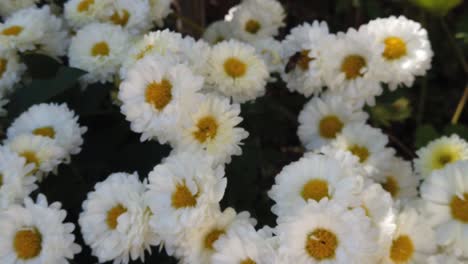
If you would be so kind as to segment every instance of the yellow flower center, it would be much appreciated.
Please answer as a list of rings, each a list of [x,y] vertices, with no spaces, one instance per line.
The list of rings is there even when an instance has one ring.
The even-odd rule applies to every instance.
[[[393,261],[397,263],[401,263],[406,262],[410,260],[414,252],[414,246],[412,241],[410,237],[406,235],[400,235],[397,239],[393,240],[392,245],[390,251],[390,257]]]
[[[240,264],[256,264],[256,262],[250,258],[248,258],[240,262]]]
[[[356,77],[360,77],[364,74],[361,73],[362,68],[366,67],[366,61],[362,56],[358,55],[348,55],[343,61],[341,66],[341,70],[344,74],[345,72],[346,79],[351,80],[358,78]]]
[[[176,189],[173,193],[171,198],[172,200],[172,207],[176,208],[177,209],[196,206],[197,202],[197,194],[193,195],[190,191],[186,185],[185,181],[181,184],[177,184]]]
[[[218,240],[220,236],[225,234],[225,231],[220,229],[215,229],[211,231],[205,236],[204,243],[204,245],[205,249],[212,250],[214,249],[213,246],[214,243]]]
[[[453,196],[452,201],[451,199],[450,205],[451,213],[453,218],[460,221],[464,223],[468,223],[468,193],[464,193],[463,195],[463,199],[461,199],[457,196]]]
[[[130,17],[130,13],[126,10],[125,9],[120,12],[116,11],[114,13],[110,18],[113,24],[123,26],[123,27],[127,24]]]
[[[77,11],[79,12],[83,12],[88,11],[90,6],[94,4],[94,0],[84,0],[80,2],[77,7]]]
[[[55,131],[53,127],[49,126],[45,127],[41,127],[34,130],[33,131],[32,133],[35,135],[46,137],[53,139],[55,138]]]
[[[106,223],[111,230],[115,230],[118,224],[118,218],[123,214],[127,212],[127,209],[121,204],[119,204],[114,207],[110,209],[107,213]]]
[[[309,200],[310,199],[314,200],[318,202],[319,201],[323,198],[328,196],[328,185],[327,181],[320,179],[312,179],[307,182],[303,187],[302,192],[301,190],[301,195],[305,201]]]
[[[335,138],[338,133],[340,133],[343,127],[343,123],[341,121],[337,116],[333,115],[328,115],[330,116],[325,116],[320,122],[319,127],[320,135],[325,138],[330,139],[331,139]]]
[[[21,153],[20,152],[20,156],[24,157],[26,159],[26,163],[29,164],[33,164],[35,165],[35,169],[34,169],[33,173],[39,168],[40,162],[40,161],[35,152],[31,151],[25,151]]]
[[[229,57],[231,58],[226,59],[224,63],[224,69],[227,75],[228,75],[233,78],[237,78],[241,77],[245,75],[247,70],[247,66],[245,63],[238,59],[233,57]]]
[[[327,259],[333,259],[335,256],[335,252],[339,242],[335,234],[332,232],[322,228],[317,228],[307,236],[305,248],[310,257],[314,258],[315,260],[319,261]]]
[[[6,59],[0,58],[0,78],[2,78],[3,74],[6,72],[7,68],[8,61]]]
[[[382,184],[383,189],[390,193],[392,197],[394,197],[395,198],[399,192],[400,187],[399,186],[398,182],[395,177],[391,176],[388,176],[386,179],[385,183]]]
[[[302,50],[300,53],[299,60],[298,58],[297,64],[302,70],[307,71],[309,68],[309,63],[314,60],[316,59],[314,58],[309,57],[310,50]]]
[[[455,148],[452,146],[441,146],[433,152],[431,159],[431,165],[432,169],[441,169],[445,167],[446,165],[454,162],[460,160],[461,156],[459,151]]]
[[[34,258],[38,256],[42,249],[42,236],[36,228],[26,229],[16,232],[13,243],[14,249],[18,258],[22,260],[29,260]]]
[[[203,143],[207,140],[210,139],[214,139],[217,134],[218,130],[218,124],[216,120],[213,116],[208,116],[201,118],[197,123],[196,127],[197,127],[196,131],[193,132],[193,136],[201,143]]]
[[[140,60],[145,57],[147,53],[151,51],[154,47],[154,45],[150,44],[148,45],[136,55],[136,60]]]
[[[153,106],[157,110],[161,111],[169,104],[172,99],[172,86],[171,82],[164,78],[161,82],[152,82],[147,85],[145,95],[146,101]]]
[[[406,44],[401,38],[395,37],[389,37],[384,40],[385,45],[385,49],[383,53],[383,57],[388,60],[395,60],[400,58],[406,55],[407,53],[407,49]]]
[[[361,204],[361,207],[364,211],[366,216],[369,217],[371,217],[370,211],[367,206],[363,204],[362,206]]]
[[[108,56],[110,52],[110,49],[108,45],[104,40],[103,42],[99,42],[95,44],[92,48],[91,53],[93,57],[102,56]]]
[[[358,157],[360,162],[362,163],[366,161],[368,158],[370,154],[367,148],[363,146],[355,145],[353,145],[347,149],[354,155]]]
[[[23,27],[19,26],[10,26],[12,27],[5,28],[2,32],[3,35],[8,36],[16,36],[20,34],[23,30]]]
[[[252,34],[255,34],[260,30],[261,26],[259,22],[255,20],[251,19],[247,21],[245,25],[245,31],[246,31]]]

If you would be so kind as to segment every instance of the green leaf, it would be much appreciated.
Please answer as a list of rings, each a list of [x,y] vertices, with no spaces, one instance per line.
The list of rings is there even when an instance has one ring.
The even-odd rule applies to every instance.
[[[417,128],[415,134],[415,147],[418,149],[425,146],[426,145],[431,141],[439,137],[440,137],[440,135],[435,129],[432,125],[425,124],[427,125],[422,125]]]
[[[462,3],[464,1],[460,0],[411,0],[412,3],[427,11],[428,11],[436,15],[443,16],[444,16],[451,10]]]
[[[40,54],[27,53],[22,55],[22,60],[26,65],[29,73],[33,79],[49,79],[54,77],[61,66],[60,62],[48,56]]]
[[[457,134],[458,135],[466,140],[468,140],[468,127],[464,125],[458,124],[456,125],[449,125],[444,128],[444,134],[449,136],[449,135],[453,134]]]
[[[386,126],[390,126],[391,122],[402,122],[411,116],[412,110],[409,100],[405,97],[401,97],[391,103],[380,103],[370,109],[371,118],[375,122],[380,125]]]

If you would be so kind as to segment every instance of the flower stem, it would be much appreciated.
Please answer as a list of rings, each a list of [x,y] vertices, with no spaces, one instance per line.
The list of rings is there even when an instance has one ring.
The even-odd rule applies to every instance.
[[[453,125],[457,124],[463,110],[465,105],[468,98],[468,83],[465,87],[464,92],[461,98],[460,99],[456,109],[453,115],[451,122]]]

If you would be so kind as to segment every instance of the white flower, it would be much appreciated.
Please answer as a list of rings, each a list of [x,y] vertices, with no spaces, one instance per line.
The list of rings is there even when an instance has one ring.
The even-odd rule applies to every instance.
[[[416,172],[423,177],[426,177],[434,171],[442,169],[449,164],[461,160],[468,160],[468,143],[457,135],[454,134],[449,137],[445,136],[432,141],[426,146],[420,149],[416,153],[418,158],[414,160],[414,164]]]
[[[213,210],[219,210],[219,203],[224,195],[227,181],[224,177],[224,166],[220,165],[215,167],[212,166],[212,160],[206,157],[187,152],[170,156],[161,164],[156,166],[149,174],[149,179],[148,190],[146,193],[146,201],[153,214],[150,221],[150,224],[156,232],[160,235],[169,254],[174,251],[174,247],[179,243],[187,229],[190,229],[203,224],[211,215]]]
[[[288,216],[304,207],[310,201],[314,201],[318,202],[323,199],[336,200],[343,205],[352,206],[358,204],[358,196],[362,190],[363,184],[363,179],[358,175],[352,175],[350,170],[345,165],[334,159],[326,156],[312,153],[308,153],[303,158],[284,167],[280,173],[275,178],[275,184],[268,193],[269,197],[277,203],[272,207],[272,211],[281,219]]]
[[[281,56],[281,44],[279,41],[272,38],[266,38],[253,41],[252,44],[256,50],[259,55],[261,56],[268,68],[270,73],[274,73],[278,72],[278,73],[282,71],[284,65]]]
[[[397,228],[390,245],[384,249],[386,250],[382,263],[383,264],[417,263],[427,263],[427,258],[436,252],[436,246],[434,232],[423,215],[418,214],[416,210],[410,208],[406,208],[398,215],[397,222]]]
[[[276,36],[280,27],[284,25],[285,11],[279,2],[275,0],[244,0],[232,14],[233,17],[231,22],[234,35],[240,39],[249,42],[260,39]]]
[[[323,76],[325,83],[331,90],[341,94],[351,100],[356,104],[361,105],[365,102],[371,106],[375,104],[375,96],[382,94],[382,88],[375,73],[379,69],[379,65],[383,59],[381,57],[383,50],[383,44],[379,44],[374,42],[369,34],[363,30],[357,31],[353,29],[349,29],[346,33],[339,32],[337,36],[330,37],[321,45],[324,45],[321,51],[320,62]]]
[[[193,226],[187,229],[183,240],[181,240],[176,252],[175,251],[175,256],[179,258],[181,264],[202,264],[211,263],[211,259],[215,251],[216,245],[220,238],[224,237],[233,228],[235,228],[241,225],[255,225],[257,221],[251,218],[249,212],[243,212],[236,214],[235,210],[231,208],[227,208],[222,212],[218,211],[214,211],[211,216],[206,218],[206,221],[197,226]]]
[[[68,23],[75,31],[89,24],[99,22],[103,17],[107,17],[112,15],[113,11],[112,5],[113,1],[111,0],[70,0],[65,3],[64,8],[64,16]]]
[[[431,67],[431,61],[433,54],[426,30],[422,28],[420,23],[410,20],[403,16],[396,17],[392,16],[387,18],[381,18],[371,21],[361,28],[370,33],[374,41],[381,44],[384,44],[385,48],[382,54],[383,62],[378,66],[382,67],[378,71],[381,75],[381,79],[388,83],[391,90],[395,89],[401,84],[411,88],[416,76],[424,75]]]
[[[150,5],[148,0],[115,0],[112,4],[113,13],[109,16],[105,17],[102,21],[121,26],[130,33],[134,35],[144,33],[150,29],[152,25],[150,15]]]
[[[182,64],[177,64],[167,58],[158,56],[156,57],[147,57],[136,64],[128,74],[127,79],[120,85],[119,98],[122,102],[121,111],[131,123],[131,129],[136,132],[142,133],[141,140],[147,140],[153,138],[157,138],[159,142],[164,143],[175,138],[182,113],[187,109],[191,109],[197,97],[196,92],[202,88],[203,80],[201,76],[194,75],[186,65]]]
[[[38,264],[42,263],[55,264],[62,264],[67,263],[77,254],[81,251],[81,247],[74,243],[75,238],[73,232],[75,228],[74,224],[63,222],[67,214],[65,210],[61,210],[61,205],[58,201],[49,205],[44,195],[40,194],[37,199],[36,203],[28,197],[24,200],[24,206],[14,205],[5,210],[0,211],[0,262],[6,264],[22,263],[23,264]]]
[[[358,158],[361,165],[362,165],[368,176],[372,176],[384,169],[394,154],[394,150],[386,147],[388,140],[387,136],[383,134],[381,130],[362,123],[354,123],[356,124],[351,124],[345,127],[339,135],[330,143],[333,148],[338,149],[345,150],[351,153]]]
[[[338,95],[327,94],[312,98],[304,107],[299,116],[298,136],[305,147],[309,150],[315,150],[329,143],[339,135],[344,128],[351,124],[359,123],[363,123],[367,120],[368,116],[362,109],[347,103],[345,99]]]
[[[215,252],[212,257],[212,263],[223,264],[274,264],[277,260],[277,255],[275,250],[269,241],[271,238],[271,234],[266,235],[261,230],[257,232],[253,226],[249,225],[237,225],[239,226],[232,227],[224,236],[220,237],[216,243],[214,243]]]
[[[97,183],[93,192],[88,193],[87,199],[83,204],[83,211],[80,215],[79,222],[84,240],[92,249],[92,253],[102,262],[113,260],[115,264],[120,263],[128,263],[130,258],[132,260],[140,259],[144,261],[145,254],[145,250],[151,252],[150,246],[159,244],[159,238],[150,228],[148,222],[152,212],[145,206],[144,199],[145,185],[139,181],[137,173],[132,174],[122,173],[113,173],[105,181]]]
[[[466,260],[464,261],[461,259],[457,259],[456,256],[450,254],[444,253],[446,254],[440,254],[434,255],[428,258],[427,261],[428,264],[466,264]]]
[[[210,89],[220,93],[227,97],[232,97],[233,100],[240,103],[255,99],[265,93],[265,89],[266,81],[269,76],[268,70],[263,60],[257,56],[254,48],[250,45],[233,40],[220,42],[213,47],[209,58],[206,70],[206,82],[210,85]]]
[[[33,164],[34,166],[33,172],[40,182],[49,172],[55,172],[56,169],[66,156],[66,151],[53,140],[49,138],[30,134],[22,134],[13,138],[9,138],[6,144],[10,149],[26,159],[26,164]]]
[[[49,5],[42,8],[45,11],[34,15],[35,23],[43,23],[45,26],[43,35],[41,39],[35,42],[35,52],[45,54],[54,57],[58,57],[66,55],[68,47],[70,42],[69,38],[68,28],[66,27],[63,19],[54,15],[50,10]],[[39,20],[44,20],[44,22],[40,22]]]
[[[230,163],[232,155],[242,155],[242,150],[240,147],[242,140],[248,137],[248,132],[242,128],[236,126],[243,120],[240,116],[240,106],[237,104],[231,104],[227,98],[223,98],[212,95],[206,95],[201,97],[194,107],[185,109],[181,125],[177,130],[180,130],[178,134],[178,138],[175,142],[175,150],[179,152],[182,151],[201,152],[205,155],[209,156],[213,159],[215,164]]]
[[[48,104],[44,103],[42,104],[34,105],[17,117],[7,130],[7,135],[10,140],[22,134],[27,134],[45,137],[53,139],[57,144],[65,150],[68,161],[71,154],[78,154],[81,150],[81,146],[83,143],[82,135],[87,131],[87,127],[79,127],[78,118],[72,110],[71,111],[65,103],[60,105],[53,103]]]
[[[150,14],[152,19],[158,26],[162,26],[163,25],[163,21],[172,11],[170,7],[172,1],[170,0],[149,0],[151,11],[150,9]]]
[[[426,207],[428,215],[428,221],[433,225],[436,233],[436,240],[438,245],[444,247],[457,256],[461,257],[468,258],[468,173],[468,161],[461,161],[445,166],[443,169],[435,171],[428,176],[424,181],[421,187],[421,196],[426,202]]]
[[[84,70],[88,72],[82,79],[86,83],[100,82],[103,83],[112,81],[114,76],[118,71],[121,65],[123,57],[126,55],[130,40],[129,35],[121,27],[108,24],[98,24],[94,23],[86,26],[77,32],[75,36],[72,38],[68,54],[70,61],[70,66]]]
[[[323,47],[322,42],[329,38],[329,31],[326,22],[321,22],[315,21],[311,24],[305,23],[294,28],[291,31],[282,42],[282,58],[285,66],[281,74],[281,76],[290,91],[296,91],[307,96],[319,93],[324,85],[321,74],[320,62],[322,54],[321,49],[329,47]]]
[[[369,218],[365,216],[363,210],[355,209],[349,209],[337,203],[323,199],[318,203],[314,201],[307,204],[299,211],[295,214],[286,217],[277,225],[276,232],[280,240],[279,255],[283,257],[286,263],[299,263],[303,264],[322,263],[376,263],[374,257],[377,252],[378,247],[377,240],[377,230],[373,226]]]
[[[212,23],[206,28],[203,34],[203,39],[209,43],[213,45],[219,43],[219,42],[231,39],[233,34],[231,25],[233,25],[227,21],[221,20]]]
[[[16,203],[20,203],[33,191],[38,187],[35,184],[36,178],[29,175],[34,167],[32,164],[26,165],[25,159],[12,151],[8,147],[0,146],[0,210],[6,209],[9,205]]]
[[[0,16],[4,18],[5,18],[22,9],[24,9],[35,5],[40,0],[3,0],[1,1],[0,2]]]
[[[13,50],[6,50],[0,48],[0,98],[11,92],[16,84],[20,81],[23,74],[26,69],[26,66],[20,62],[20,59],[17,53]]]

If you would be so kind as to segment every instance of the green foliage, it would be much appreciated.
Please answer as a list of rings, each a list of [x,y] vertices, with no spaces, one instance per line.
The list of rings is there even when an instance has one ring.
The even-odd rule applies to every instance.
[[[444,16],[451,10],[459,5],[464,1],[462,0],[411,0],[411,2],[420,7],[436,15]]]
[[[428,143],[433,140],[439,137],[440,135],[432,125],[427,124],[417,127],[417,128],[415,132],[415,147],[418,149],[425,146]]]

